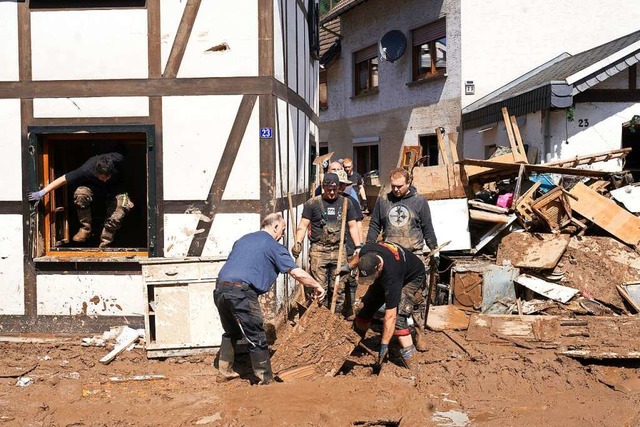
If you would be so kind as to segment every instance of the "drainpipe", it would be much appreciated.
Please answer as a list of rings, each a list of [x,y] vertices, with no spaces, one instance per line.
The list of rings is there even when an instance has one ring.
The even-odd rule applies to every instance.
[[[543,157],[545,164],[551,160],[551,139],[550,128],[551,124],[550,115],[550,109],[545,109],[542,114],[542,118],[543,124],[542,122],[543,134]]]

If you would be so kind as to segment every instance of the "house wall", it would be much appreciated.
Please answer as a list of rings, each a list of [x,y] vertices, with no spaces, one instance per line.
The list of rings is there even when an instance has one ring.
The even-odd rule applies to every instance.
[[[3,129],[0,185],[0,225],[4,231],[0,239],[0,330],[64,332],[87,330],[101,331],[115,323],[142,324],[145,305],[140,265],[130,260],[72,260],[35,259],[28,243],[38,239],[42,226],[34,222],[33,206],[23,199],[26,191],[32,190],[28,170],[31,157],[26,129],[31,126],[82,126],[155,125],[153,153],[157,167],[156,197],[150,222],[157,223],[158,254],[168,257],[226,257],[236,239],[259,228],[260,220],[266,213],[281,212],[288,219],[288,195],[293,201],[294,217],[299,217],[308,189],[310,140],[317,141],[317,62],[309,56],[306,2],[291,0],[240,0],[225,6],[209,1],[166,0],[147,3],[147,8],[119,9],[30,10],[27,2],[0,2],[0,34],[4,43],[0,53],[0,125]],[[266,316],[275,314],[295,285],[282,277],[265,300]],[[217,52],[208,50],[225,42],[230,48]],[[284,243],[290,243],[294,228],[291,223]],[[260,131],[271,128],[271,137]]]
[[[564,52],[575,54],[623,36],[637,30],[640,17],[640,8],[627,0],[614,0],[607,2],[596,0],[586,0],[578,2],[566,2],[551,0],[540,0],[533,3],[499,0],[487,2],[472,0],[462,0],[461,5],[461,19],[462,37],[461,50],[462,82],[473,81],[475,85],[475,95],[464,95],[464,85],[461,84],[462,108]]]
[[[328,110],[321,112],[320,141],[328,143],[329,151],[335,151],[335,158],[353,156],[353,142],[355,138],[369,137],[379,140],[380,173],[383,178],[398,164],[403,145],[418,145],[418,135],[435,134],[435,128],[442,126],[449,132],[454,131],[459,124],[460,50],[460,23],[457,2],[447,0],[431,2],[425,8],[425,2],[414,0],[399,2],[390,2],[382,0],[369,0],[364,5],[356,7],[341,16],[342,50],[340,56],[328,70]],[[409,85],[412,79],[411,30],[443,17],[447,17],[447,78]],[[407,48],[403,56],[393,63],[379,61],[379,94],[353,98],[353,53],[378,42],[383,35],[390,30],[401,30],[407,38]]]

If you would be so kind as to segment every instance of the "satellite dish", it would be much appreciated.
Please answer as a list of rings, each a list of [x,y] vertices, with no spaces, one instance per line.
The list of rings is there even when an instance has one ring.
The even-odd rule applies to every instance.
[[[379,43],[379,53],[381,59],[392,63],[401,57],[405,51],[407,44],[406,36],[400,30],[392,30],[383,35]]]

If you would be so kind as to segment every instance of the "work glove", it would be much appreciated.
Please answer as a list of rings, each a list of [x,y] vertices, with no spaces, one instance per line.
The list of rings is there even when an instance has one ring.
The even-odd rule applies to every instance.
[[[352,278],[355,278],[357,274],[357,270],[351,268],[349,264],[345,264],[340,267],[340,268],[338,272],[338,276],[341,278],[347,275],[348,275]]]
[[[377,363],[378,366],[381,366],[383,362],[384,362],[388,355],[388,344],[383,344],[381,343],[380,347],[378,360]]]
[[[300,242],[296,242],[293,247],[292,250],[292,254],[295,260],[296,259],[297,259],[302,251],[302,243]]]
[[[31,192],[27,193],[27,197],[28,201],[35,202],[36,202],[42,199],[46,193],[44,190],[42,190],[35,192]]]

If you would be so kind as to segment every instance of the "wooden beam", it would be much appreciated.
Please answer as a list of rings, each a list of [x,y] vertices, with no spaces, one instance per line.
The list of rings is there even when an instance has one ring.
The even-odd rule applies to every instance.
[[[518,149],[517,157],[521,161],[528,164],[528,159],[527,159],[525,150],[521,136],[517,122],[516,116],[510,116],[510,120]],[[514,158],[516,157],[514,154]]]
[[[458,164],[484,167],[490,169],[473,175],[473,179],[482,178],[488,175],[514,175],[518,173],[521,165],[516,163],[493,162],[488,160],[464,159],[457,162]],[[539,165],[525,164],[525,173],[535,172],[548,173],[552,173],[577,176],[589,176],[598,177],[607,175],[611,172],[594,170],[554,167],[549,167],[545,165]]]
[[[166,66],[162,76],[165,78],[174,78],[177,76],[194,24],[201,2],[201,0],[187,0],[183,13]]]

